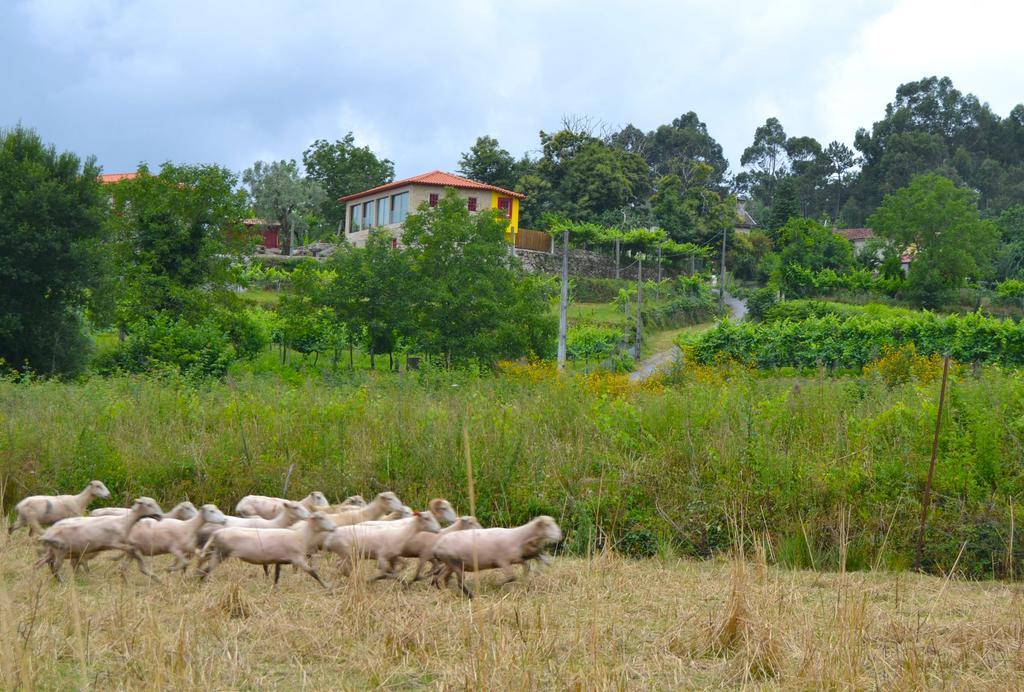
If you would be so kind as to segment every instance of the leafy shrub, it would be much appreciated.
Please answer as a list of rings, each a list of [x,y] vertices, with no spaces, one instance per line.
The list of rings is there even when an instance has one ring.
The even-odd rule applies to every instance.
[[[919,356],[913,343],[906,343],[898,347],[885,347],[880,358],[866,365],[864,369],[865,374],[877,374],[887,386],[892,387],[914,381],[926,384],[932,381],[941,372],[942,362],[938,354]]]
[[[590,325],[582,324],[570,328],[566,337],[567,356],[573,359],[581,359],[589,363],[590,359],[600,359],[611,354],[624,338],[621,330]]]
[[[608,303],[616,299],[621,289],[627,289],[636,285],[634,281],[578,276],[571,280],[570,287],[572,296],[575,301],[590,303]]]
[[[96,367],[100,373],[107,374],[116,372],[137,373],[166,370],[175,371],[190,379],[199,379],[208,377],[222,378],[236,357],[236,352],[227,335],[215,321],[209,320],[194,324],[180,318],[174,319],[160,312],[150,320],[134,324],[127,338],[119,347],[99,358]]]
[[[752,319],[759,321],[765,319],[767,312],[777,303],[777,292],[772,287],[765,287],[751,292],[747,300],[748,313]]]
[[[1024,365],[1024,325],[975,313],[940,317],[928,312],[911,312],[892,314],[886,309],[880,314],[862,310],[847,316],[829,314],[819,317],[739,324],[721,322],[714,328],[695,336],[686,337],[681,343],[699,364],[732,360],[762,368],[794,367],[799,368],[815,367],[820,364],[841,368],[859,368],[881,356],[885,348],[912,342],[918,354],[927,355],[947,352],[958,362],[993,362],[1010,366]]]

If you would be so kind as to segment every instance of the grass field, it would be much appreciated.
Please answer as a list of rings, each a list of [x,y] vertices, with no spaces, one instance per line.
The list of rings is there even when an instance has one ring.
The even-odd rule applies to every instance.
[[[327,594],[310,579],[287,571],[275,590],[256,567],[228,562],[205,584],[175,575],[153,585],[133,570],[122,580],[114,563],[100,558],[90,572],[58,585],[43,569],[33,570],[34,549],[23,532],[10,541],[3,530],[3,560],[0,564],[0,679],[2,689],[133,688],[137,689],[354,688],[601,689],[629,687],[652,689],[734,686],[798,688],[1014,688],[1024,685],[1024,606],[1018,584],[949,582],[943,578],[870,572],[824,574],[767,567],[763,561],[633,561],[606,554],[595,558],[558,558],[547,571],[499,588],[494,575],[481,576],[473,602],[425,585],[375,584],[342,581],[327,558],[320,569],[335,589]]]

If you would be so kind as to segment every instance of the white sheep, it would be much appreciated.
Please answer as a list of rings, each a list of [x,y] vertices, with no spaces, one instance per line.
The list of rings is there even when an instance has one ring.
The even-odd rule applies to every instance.
[[[206,524],[200,528],[197,540],[199,546],[204,546],[214,532],[228,527],[241,528],[257,528],[261,529],[278,528],[288,528],[301,522],[310,516],[310,511],[296,501],[284,500],[279,506],[277,514],[269,520],[259,516],[238,517],[225,514],[224,524]],[[264,574],[269,572],[264,566]]]
[[[336,513],[358,509],[367,505],[367,503],[363,497],[357,494],[346,498],[342,503],[332,506],[329,510],[325,510],[328,514],[332,513]]]
[[[296,528],[260,529],[230,527],[221,529],[213,534],[202,550],[198,567],[201,579],[205,580],[221,561],[230,557],[235,557],[251,564],[266,565],[275,565],[274,585],[278,583],[281,564],[290,564],[306,572],[324,588],[328,587],[307,560],[307,555],[316,551],[326,536],[335,530],[335,526],[328,516],[319,511],[314,513]]]
[[[448,533],[436,541],[433,550],[433,557],[444,565],[442,572],[434,579],[437,586],[446,585],[452,573],[457,575],[458,584],[463,593],[470,597],[474,595],[464,584],[464,572],[500,568],[506,576],[502,584],[515,580],[516,576],[511,566],[515,564],[525,564],[527,560],[538,558],[545,546],[561,541],[562,534],[556,522],[549,516],[540,516],[519,527],[478,529]]]
[[[88,504],[96,498],[105,499],[110,497],[110,492],[101,481],[93,480],[78,495],[58,495],[54,496],[40,495],[26,497],[14,507],[18,518],[8,529],[9,535],[23,526],[28,526],[30,536],[43,532],[43,524],[50,525],[67,518],[81,516]]]
[[[242,498],[235,507],[235,514],[241,517],[255,516],[270,519],[274,518],[277,514],[281,505],[285,500],[280,498],[256,495],[249,495]],[[298,502],[309,511],[324,510],[330,506],[322,492],[314,491]]]
[[[191,502],[185,501],[178,504],[163,515],[162,519],[175,519],[184,521],[193,518],[199,512]],[[89,517],[110,516],[123,516],[129,512],[131,508],[125,507],[105,507],[90,511]]]
[[[127,554],[137,562],[143,572],[147,572],[142,556],[154,556],[168,554],[174,556],[175,562],[167,571],[186,570],[192,557],[199,547],[198,538],[200,529],[205,526],[223,526],[226,517],[214,504],[205,504],[193,517],[183,520],[165,517],[158,521],[151,519],[141,519],[129,531],[126,542],[131,548]]]
[[[429,502],[427,511],[434,515],[438,522],[446,526],[455,522],[457,517],[451,504],[444,499],[436,498]],[[394,512],[378,520],[363,522],[360,523],[371,525],[379,525],[385,523],[397,521],[408,521],[414,511],[404,504],[401,512]]]
[[[388,513],[400,511],[403,506],[400,500],[393,492],[386,491],[379,494],[368,504],[364,507],[344,512],[334,513],[328,515],[337,526],[348,526],[378,519]]]
[[[341,570],[344,575],[350,575],[353,561],[360,558],[377,560],[379,572],[373,579],[396,577],[396,566],[406,543],[420,532],[437,533],[441,528],[433,515],[427,512],[414,512],[412,518],[407,522],[389,522],[382,525],[368,526],[361,524],[339,527],[324,539],[322,548],[339,556]]]
[[[407,583],[412,584],[422,578],[423,567],[428,563],[436,564],[433,553],[433,548],[440,537],[454,531],[460,531],[483,528],[474,516],[461,516],[453,523],[438,533],[420,532],[408,540],[403,547],[401,557],[418,559],[417,565],[414,575]],[[424,576],[434,573],[436,569],[432,568]]]
[[[88,556],[106,550],[128,550],[132,548],[126,541],[129,532],[136,522],[146,517],[160,518],[163,513],[158,504],[150,498],[142,497],[135,500],[128,514],[121,516],[93,517],[72,517],[57,522],[43,533],[39,540],[45,547],[44,553],[35,566],[48,564],[55,578],[60,578],[59,570],[65,558],[70,558],[74,570]],[[143,573],[152,576],[143,566]]]

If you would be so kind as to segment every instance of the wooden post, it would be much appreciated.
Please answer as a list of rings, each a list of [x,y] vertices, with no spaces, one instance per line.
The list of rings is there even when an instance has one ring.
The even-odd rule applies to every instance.
[[[559,319],[559,332],[557,356],[557,368],[559,372],[564,371],[566,361],[567,319],[568,291],[568,250],[569,230],[563,230],[563,250],[561,284]]]
[[[944,357],[937,416],[933,439],[929,468],[922,503],[922,508],[916,550],[916,554],[914,568],[919,571],[922,563],[924,546],[925,525],[930,504],[930,497],[937,456],[937,452],[948,374],[950,357],[947,353]]]
[[[621,278],[620,269],[620,238],[616,237],[615,240],[615,279],[617,280]]]

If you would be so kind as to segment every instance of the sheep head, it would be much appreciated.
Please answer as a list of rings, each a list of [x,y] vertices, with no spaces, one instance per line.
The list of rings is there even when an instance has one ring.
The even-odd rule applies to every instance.
[[[88,484],[87,488],[92,496],[102,499],[107,499],[112,495],[104,483],[98,480],[93,480]]]
[[[551,543],[559,543],[562,539],[562,533],[559,527],[552,517],[544,515],[534,518],[533,523],[537,538],[544,544]]]
[[[135,500],[132,506],[132,511],[142,518],[148,517],[158,519],[162,518],[163,512],[157,503],[152,498],[146,497],[140,497]]]
[[[388,490],[377,495],[376,499],[382,502],[387,512],[394,512],[401,511],[403,505],[395,493]]]
[[[195,506],[189,501],[185,501],[178,504],[168,513],[168,517],[184,521],[193,518],[198,512]]]
[[[415,519],[418,531],[422,532],[437,533],[440,531],[440,526],[437,520],[431,512],[413,512],[413,516]]]
[[[452,506],[447,500],[436,498],[430,501],[429,506],[430,511],[438,520],[447,524],[452,524],[458,519]]]
[[[302,505],[293,501],[287,500],[282,503],[280,512],[285,513],[290,517],[290,521],[293,522],[300,521],[306,519],[310,516],[310,512]]]
[[[217,524],[222,524],[226,523],[226,517],[215,504],[204,504],[201,509],[204,523]]]
[[[330,506],[329,503],[323,493],[319,491],[312,491],[305,499],[312,507],[319,508],[326,508]]]
[[[321,532],[332,532],[336,527],[335,523],[324,513],[320,511],[315,511],[308,518],[309,523],[313,527],[314,531]]]

